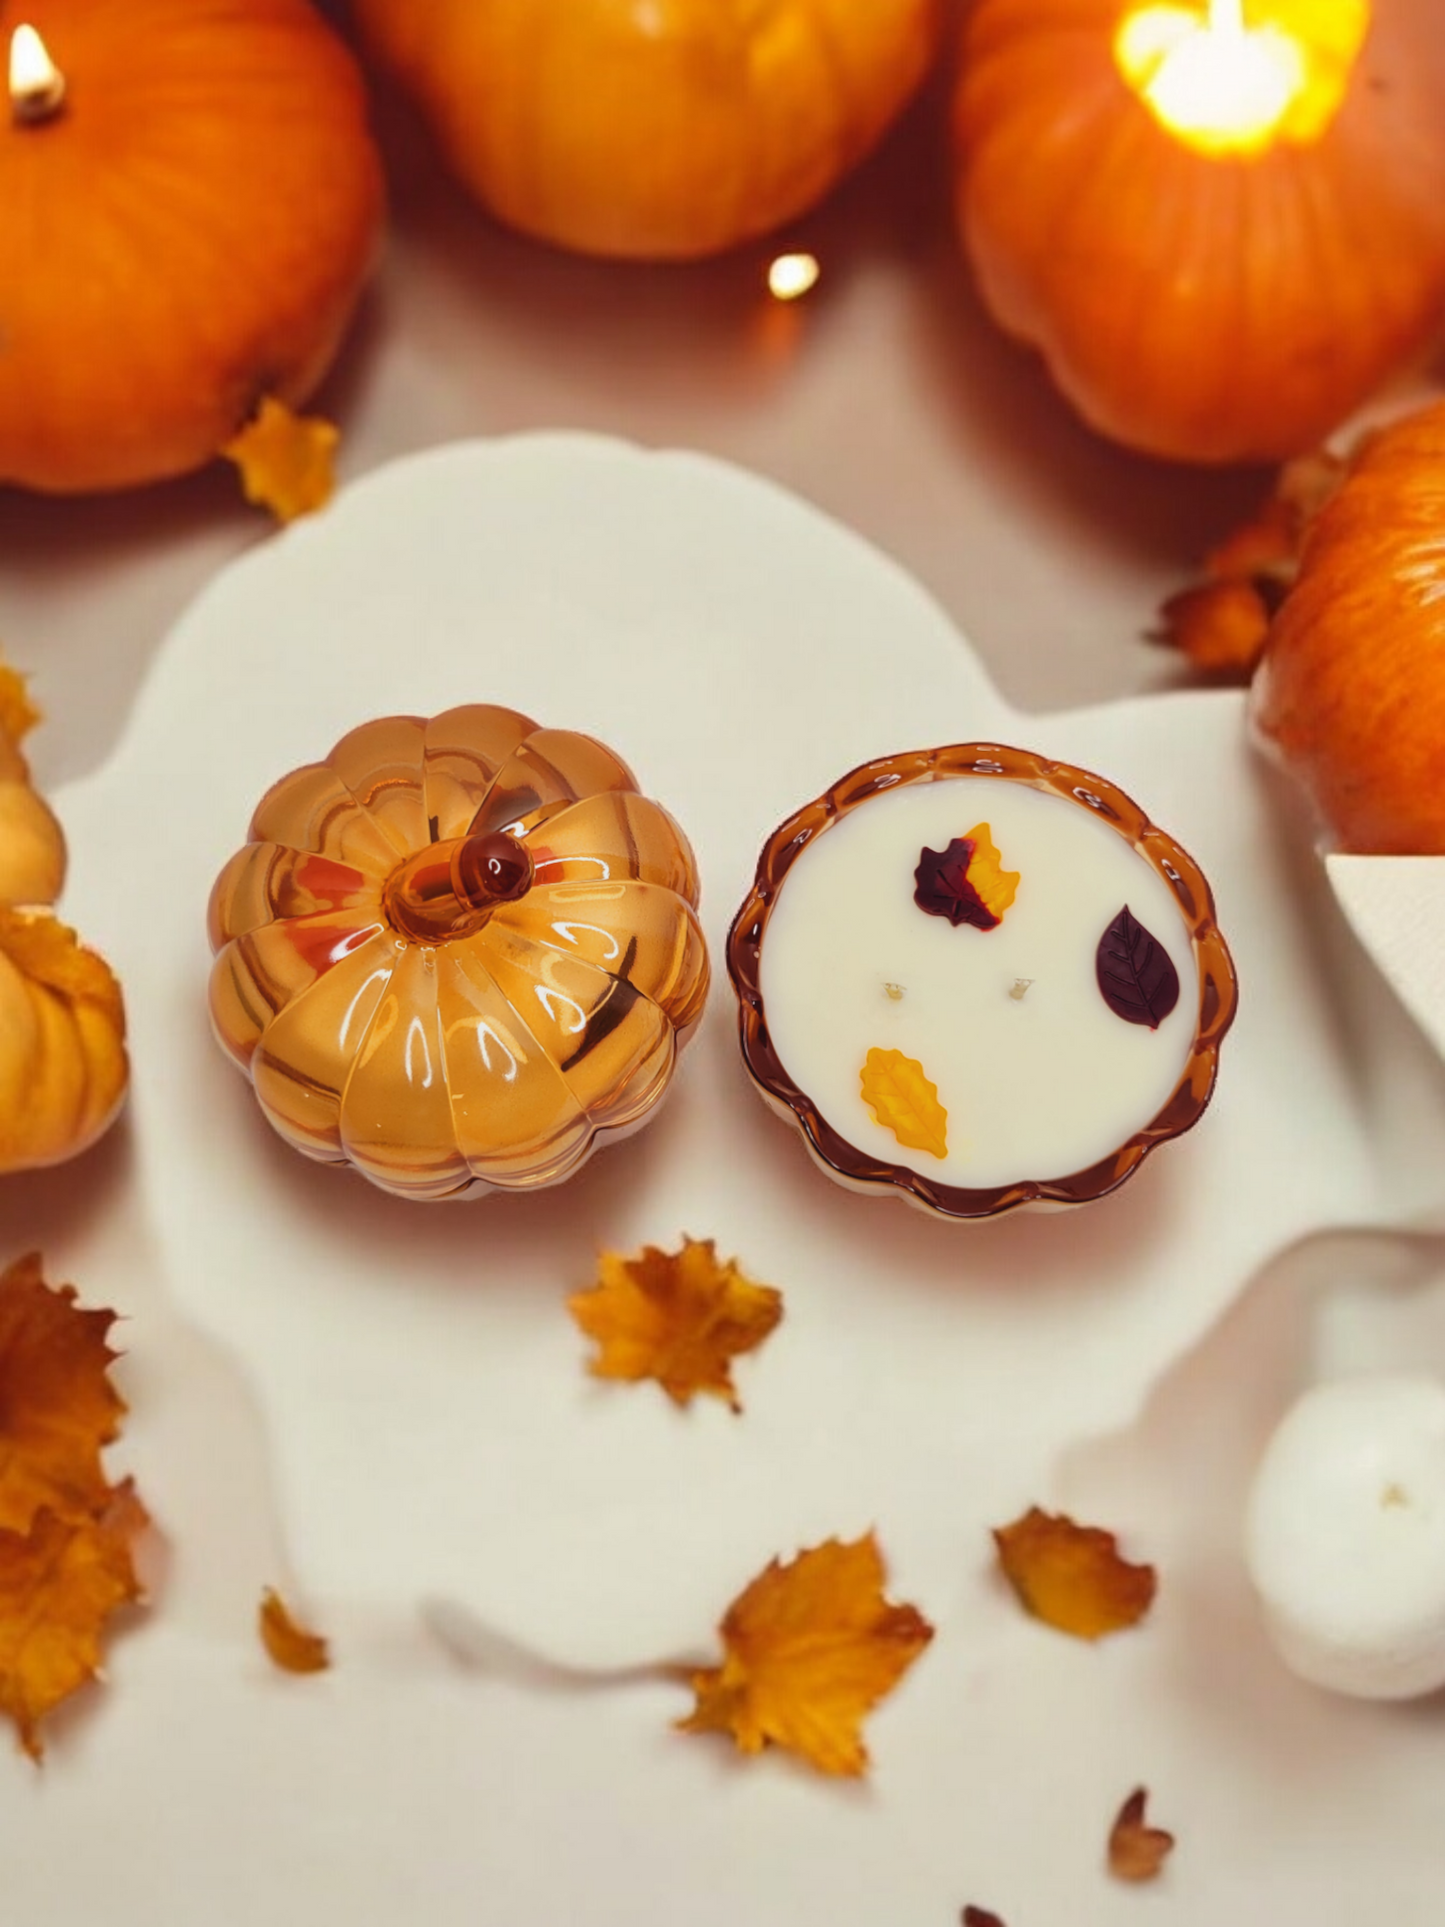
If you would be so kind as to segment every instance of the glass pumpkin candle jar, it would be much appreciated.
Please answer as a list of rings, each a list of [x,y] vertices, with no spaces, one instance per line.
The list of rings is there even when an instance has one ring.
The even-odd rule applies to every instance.
[[[743,1058],[765,1101],[796,1128],[827,1175],[860,1192],[897,1193],[945,1219],[979,1219],[1035,1202],[1067,1206],[1100,1198],[1124,1183],[1154,1147],[1195,1124],[1212,1096],[1221,1041],[1236,1013],[1237,983],[1206,880],[1193,860],[1116,787],[1087,772],[1002,745],[969,744],[897,755],[861,766],[789,819],[768,840],[729,939],[728,966],[739,1001]]]
[[[599,1143],[641,1127],[668,1091],[679,1053],[701,1017],[710,979],[693,854],[684,833],[611,750],[585,735],[544,729],[510,709],[474,704],[431,718],[389,717],[352,730],[324,760],[287,775],[257,805],[248,842],[223,869],[210,898],[211,1015],[219,1043],[250,1078],[264,1115],[306,1157],[355,1167],[380,1188],[417,1201],[540,1188],[571,1176]]]

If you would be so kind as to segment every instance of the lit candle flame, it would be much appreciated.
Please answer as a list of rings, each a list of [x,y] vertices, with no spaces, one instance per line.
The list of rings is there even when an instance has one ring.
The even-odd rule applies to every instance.
[[[9,59],[9,89],[13,119],[19,124],[33,124],[55,116],[63,104],[66,88],[64,77],[53,61],[38,31],[32,25],[20,24],[12,32]]]
[[[812,291],[821,278],[821,265],[816,256],[809,253],[794,253],[780,256],[771,263],[768,276],[769,290],[776,299],[783,302],[796,301]]]
[[[1204,7],[1169,0],[1126,16],[1115,39],[1115,55],[1123,76],[1165,128],[1190,147],[1212,155],[1260,153],[1280,137],[1307,144],[1322,135],[1342,104],[1352,69],[1369,26],[1369,0],[1293,0],[1289,7],[1261,0],[1247,19],[1244,0],[1208,0]]]

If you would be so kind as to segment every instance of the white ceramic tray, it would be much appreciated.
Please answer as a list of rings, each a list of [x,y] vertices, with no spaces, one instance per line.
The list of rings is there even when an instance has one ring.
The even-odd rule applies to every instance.
[[[880,555],[776,489],[702,459],[558,436],[454,447],[386,469],[220,576],[165,645],[111,764],[57,800],[76,853],[67,909],[126,980],[137,1068],[130,1128],[94,1158],[88,1211],[61,1180],[0,1194],[9,1240],[43,1237],[90,1297],[123,1304],[133,1418],[117,1462],[134,1467],[173,1548],[151,1616],[116,1648],[110,1692],[59,1724],[43,1780],[0,1755],[0,1826],[24,1845],[7,1859],[7,1919],[47,1927],[101,1914],[124,1927],[395,1927],[798,1927],[951,1927],[966,1901],[995,1908],[1012,1927],[1112,1927],[1141,1906],[1099,1870],[1108,1818],[1142,1779],[1185,1844],[1150,1908],[1172,1922],[1357,1922],[1389,1896],[1396,1923],[1439,1887],[1432,1833],[1430,1792],[1389,1769],[1411,1716],[1306,1702],[1315,1797],[1274,1810],[1280,1736],[1231,1703],[1166,1670],[1170,1569],[1156,1626],[1094,1652],[1027,1623],[991,1576],[987,1527],[1059,1494],[1057,1462],[1091,1436],[1126,1432],[1149,1393],[1278,1252],[1327,1226],[1415,1223],[1445,1197],[1445,1078],[1340,924],[1301,827],[1246,749],[1237,695],[1190,695],[1027,719],[1006,707],[938,608]],[[763,838],[782,817],[865,757],[955,739],[1011,740],[1107,773],[1188,846],[1210,873],[1244,988],[1214,1107],[1191,1138],[1160,1151],[1120,1195],[1086,1211],[956,1228],[831,1186],[747,1085],[725,977],[663,1118],[556,1194],[426,1210],[299,1160],[274,1139],[206,1030],[204,900],[263,788],[367,716],[495,699],[613,742],[696,841],[715,959]],[[605,1667],[705,1651],[726,1601],[774,1553],[872,1526],[939,1638],[869,1729],[876,1771],[861,1790],[670,1731],[688,1696],[662,1683],[588,1692],[471,1664],[435,1628],[500,1632],[563,1664]],[[672,1240],[707,1235],[788,1294],[784,1328],[738,1375],[747,1413],[674,1411],[654,1388],[599,1387],[563,1306],[602,1248]],[[251,1631],[258,1588],[280,1579],[336,1640],[337,1670],[317,1682],[270,1676]],[[1382,1859],[1352,1799],[1362,1732],[1394,1810]],[[1237,1638],[1266,1664],[1247,1615]]]

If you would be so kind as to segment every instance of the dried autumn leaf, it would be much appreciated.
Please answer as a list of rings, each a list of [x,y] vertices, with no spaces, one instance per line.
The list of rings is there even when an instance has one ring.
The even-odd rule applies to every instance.
[[[0,1708],[16,1722],[23,1748],[37,1761],[42,1755],[38,1727],[50,1711],[96,1675],[101,1660],[100,1634],[114,1611],[141,1596],[131,1548],[149,1519],[129,1480],[110,1494],[104,1509],[94,1516],[66,1521],[47,1508],[37,1512],[28,1532],[0,1531]]]
[[[275,1589],[266,1588],[258,1612],[258,1629],[267,1654],[278,1669],[292,1674],[303,1675],[324,1671],[330,1667],[329,1645],[326,1639],[298,1625]]]
[[[685,1406],[700,1392],[724,1399],[738,1412],[741,1408],[730,1370],[732,1360],[761,1346],[784,1316],[781,1293],[747,1279],[735,1261],[719,1262],[714,1241],[685,1238],[680,1252],[668,1253],[648,1245],[637,1260],[603,1253],[598,1284],[569,1298],[568,1307],[578,1327],[600,1347],[588,1366],[596,1377],[628,1381],[656,1380],[677,1405]]]
[[[1146,1883],[1158,1878],[1176,1843],[1172,1833],[1149,1826],[1146,1819],[1147,1789],[1139,1788],[1134,1791],[1124,1803],[1111,1829],[1108,1847],[1108,1864],[1111,1873],[1120,1880],[1132,1883]]]
[[[1028,1612],[1052,1627],[1080,1638],[1092,1640],[1135,1625],[1148,1612],[1157,1590],[1157,1575],[1151,1566],[1130,1564],[1120,1556],[1114,1534],[1033,1508],[1016,1523],[993,1533],[1001,1569]]]
[[[741,1752],[755,1755],[771,1743],[800,1756],[827,1775],[857,1776],[866,1772],[868,1756],[861,1737],[861,1722],[873,1706],[890,1692],[933,1637],[933,1627],[912,1605],[894,1605],[885,1598],[886,1569],[876,1539],[871,1533],[855,1543],[834,1540],[802,1552],[786,1566],[774,1560],[730,1606],[721,1624],[724,1664],[692,1674],[697,1707],[679,1726],[686,1732],[730,1732]]]
[[[1206,557],[1202,581],[1170,597],[1161,608],[1161,627],[1154,638],[1178,649],[1200,671],[1249,680],[1263,655],[1274,614],[1297,577],[1304,544],[1314,518],[1340,486],[1349,465],[1346,459],[1322,450],[1285,463],[1265,504]]]
[[[947,1157],[947,1111],[938,1100],[937,1087],[928,1079],[921,1063],[908,1058],[898,1049],[870,1048],[861,1076],[862,1097],[880,1125],[892,1131],[902,1145],[929,1152],[940,1159]]]
[[[340,440],[339,430],[323,418],[300,416],[279,401],[268,396],[246,428],[220,451],[238,468],[245,498],[287,523],[326,507],[335,492],[334,456]]]
[[[106,1341],[116,1315],[112,1311],[80,1309],[73,1287],[52,1288],[46,1283],[39,1254],[29,1254],[0,1273],[0,1529],[27,1533],[37,1512],[45,1507],[63,1519],[82,1517],[105,1507],[110,1489],[100,1459],[101,1448],[115,1438],[125,1406],[107,1376],[116,1355]]]
[[[1163,638],[1185,655],[1196,669],[1212,674],[1237,673],[1246,678],[1255,670],[1267,643],[1272,613],[1256,584],[1245,579],[1202,583],[1171,596],[1162,607]]]
[[[40,710],[29,699],[27,679],[7,664],[0,660],[0,731],[14,744],[18,744],[42,719]]]

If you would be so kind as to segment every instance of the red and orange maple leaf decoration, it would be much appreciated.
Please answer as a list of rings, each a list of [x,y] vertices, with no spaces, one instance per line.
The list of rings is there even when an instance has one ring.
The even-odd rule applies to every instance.
[[[297,1675],[306,1675],[328,1670],[331,1664],[328,1641],[297,1622],[275,1589],[267,1588],[263,1593],[258,1613],[258,1631],[266,1653],[278,1670]]]
[[[1120,1556],[1114,1534],[1033,1508],[1013,1525],[993,1532],[1000,1567],[1028,1613],[1053,1627],[1082,1639],[1093,1640],[1134,1625],[1148,1612],[1157,1591],[1157,1576],[1152,1566],[1131,1564]]]
[[[141,1597],[132,1549],[149,1520],[130,1480],[112,1487],[101,1464],[101,1449],[115,1438],[125,1408],[107,1375],[116,1355],[107,1344],[114,1313],[77,1307],[74,1288],[48,1286],[39,1257],[31,1254],[0,1273],[0,1709],[15,1722],[24,1749],[37,1760],[41,1757],[40,1724],[59,1703],[96,1676],[102,1630],[117,1609]]]
[[[696,1671],[690,1680],[698,1701],[692,1714],[679,1724],[684,1732],[729,1732],[741,1752],[755,1755],[770,1745],[791,1751],[827,1775],[860,1777],[870,1762],[860,1733],[863,1719],[896,1685],[933,1637],[933,1628],[914,1606],[893,1604],[885,1598],[886,1570],[876,1538],[871,1533],[855,1543],[832,1541],[800,1553],[785,1566],[775,1559],[731,1604],[719,1628],[725,1653],[721,1666]]]
[[[1169,1832],[1149,1825],[1146,1816],[1148,1792],[1142,1787],[1135,1790],[1123,1804],[1111,1830],[1108,1846],[1108,1866],[1115,1878],[1128,1883],[1143,1884],[1157,1879],[1176,1844],[1175,1837]]]
[[[669,1253],[648,1245],[636,1260],[605,1252],[601,1257],[599,1283],[567,1301],[576,1324],[600,1347],[588,1366],[594,1376],[627,1381],[656,1380],[675,1403],[684,1407],[699,1393],[724,1399],[736,1413],[741,1407],[731,1373],[731,1361],[760,1347],[784,1316],[781,1293],[745,1277],[735,1261],[719,1262],[714,1241],[685,1238],[681,1252]]]

